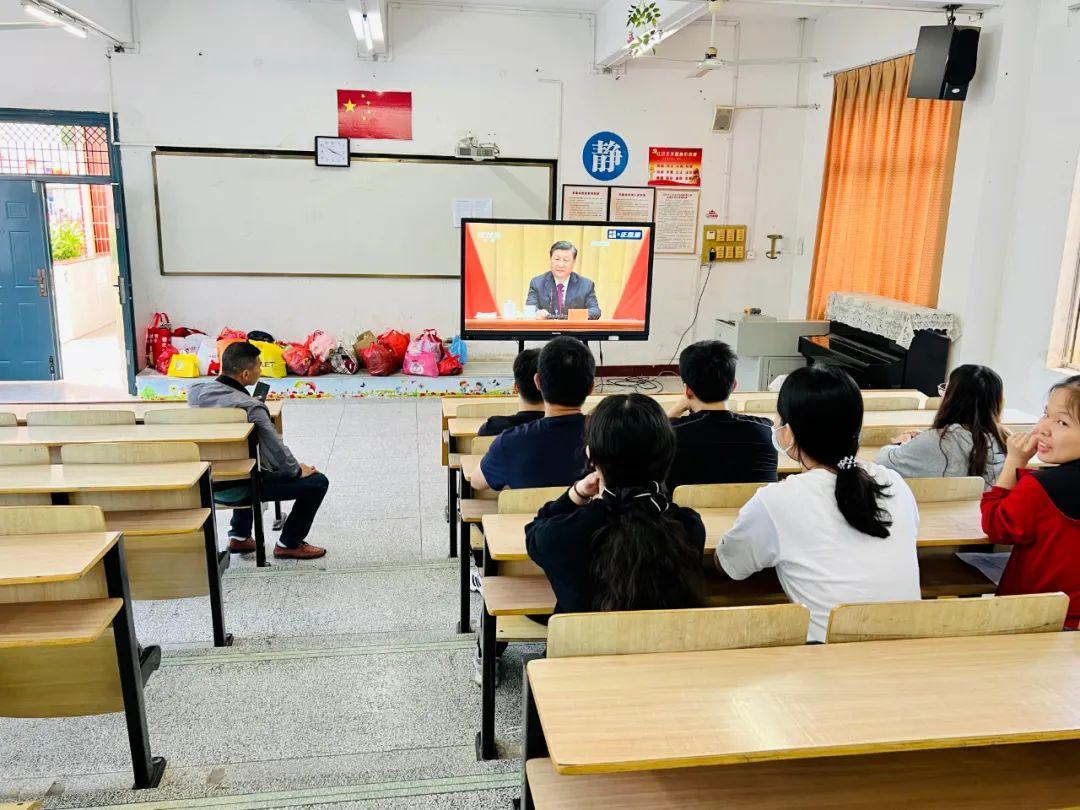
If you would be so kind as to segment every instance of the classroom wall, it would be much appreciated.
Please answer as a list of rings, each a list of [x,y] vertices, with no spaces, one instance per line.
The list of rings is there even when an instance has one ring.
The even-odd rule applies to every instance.
[[[377,64],[356,59],[356,44],[339,3],[286,0],[136,0],[139,54],[112,57],[114,102],[119,118],[129,222],[137,325],[162,308],[177,321],[212,330],[225,325],[264,329],[293,340],[315,327],[341,333],[352,329],[435,326],[447,336],[458,327],[457,281],[379,279],[221,279],[161,278],[158,268],[149,156],[152,145],[310,148],[313,134],[334,132],[336,88],[411,89],[414,93],[414,141],[356,142],[354,149],[447,154],[465,130],[494,135],[505,156],[560,158],[560,182],[587,182],[580,155],[584,140],[595,131],[609,128],[623,135],[633,154],[620,183],[639,184],[646,181],[646,152],[649,145],[701,146],[705,149],[702,207],[748,225],[760,255],[768,244],[759,234],[794,231],[796,201],[790,191],[800,174],[802,113],[774,110],[739,113],[733,137],[710,133],[713,105],[731,102],[733,74],[723,70],[696,81],[683,78],[692,65],[657,62],[632,64],[618,76],[592,75],[593,33],[590,14],[518,13],[394,4],[391,17],[392,60]],[[101,40],[79,41],[58,31],[5,33],[0,60],[0,103],[12,107],[101,110],[108,108],[108,75]],[[653,338],[646,344],[611,345],[604,350],[608,362],[666,362],[690,321],[704,275],[694,257],[659,257],[656,264]],[[714,317],[755,304],[782,315],[789,298],[790,257],[715,269],[701,303],[699,327],[688,337],[712,335]],[[741,70],[740,104],[793,103],[796,69],[790,66]],[[771,56],[796,52],[797,23],[768,19],[743,23],[740,32],[742,55]],[[662,46],[662,55],[699,59],[708,38],[708,25],[695,24]],[[73,6],[122,27],[127,3],[120,0],[70,0]],[[23,19],[16,0],[0,0],[0,19]],[[474,346],[474,355],[513,353],[512,343]],[[725,210],[728,144],[734,147],[732,195]],[[734,29],[724,29],[722,42],[733,45]]]

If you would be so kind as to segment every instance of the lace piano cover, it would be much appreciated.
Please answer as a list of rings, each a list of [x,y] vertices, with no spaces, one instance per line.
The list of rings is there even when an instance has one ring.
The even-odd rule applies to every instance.
[[[906,349],[910,348],[916,330],[929,329],[943,331],[950,340],[955,340],[962,334],[958,317],[951,313],[870,294],[835,292],[829,296],[825,317],[831,321],[835,321],[885,337]]]

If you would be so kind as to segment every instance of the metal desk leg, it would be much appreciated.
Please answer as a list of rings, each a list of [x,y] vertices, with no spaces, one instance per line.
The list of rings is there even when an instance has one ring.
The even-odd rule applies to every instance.
[[[257,438],[253,430],[249,439],[250,457],[256,460],[251,476],[251,504],[253,511],[253,533],[256,544],[256,567],[267,567],[266,559],[265,538],[262,509],[262,497],[260,475],[260,458]]]
[[[486,603],[481,610],[482,670],[482,706],[481,729],[476,738],[476,751],[478,760],[496,759],[495,732],[495,687],[497,660],[496,648],[497,618],[486,611]],[[483,572],[485,577],[496,573],[496,562],[491,559],[485,542]]]
[[[459,520],[457,494],[457,481],[458,471],[448,466],[448,510],[449,532],[449,556],[452,558],[458,555],[459,538],[458,534]]]
[[[548,753],[545,739],[529,684],[527,666],[523,674],[523,685],[522,690],[523,720],[522,777],[521,796],[517,806],[522,810],[534,810],[533,800],[528,782],[526,766],[529,759],[546,757]]]
[[[213,496],[211,471],[208,469],[200,479],[199,486],[201,503],[210,509],[210,515],[203,528],[210,603],[212,619],[214,643],[215,647],[232,646],[233,636],[225,631],[221,576],[222,567],[228,567],[230,554],[226,552],[219,554],[217,544],[217,535],[216,514]]]
[[[163,775],[166,763],[164,757],[152,757],[146,718],[143,688],[143,676],[134,626],[124,552],[124,542],[122,536],[104,557],[104,567],[109,597],[123,599],[123,605],[112,621],[124,710],[134,773],[134,789],[157,788]]]
[[[458,524],[461,549],[459,556],[459,612],[458,633],[472,633],[471,612],[470,579],[472,555],[470,542],[471,528],[459,520]],[[461,487],[463,498],[467,493],[471,494],[471,488],[468,483],[462,480]],[[455,475],[457,471],[452,471]]]

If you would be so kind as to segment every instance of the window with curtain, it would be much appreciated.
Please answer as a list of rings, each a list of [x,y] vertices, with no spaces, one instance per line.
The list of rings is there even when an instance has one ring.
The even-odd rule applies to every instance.
[[[836,291],[870,293],[925,306],[936,306],[962,103],[906,98],[913,57],[907,56],[836,74],[812,274],[807,311],[810,318],[823,318],[829,294]]]

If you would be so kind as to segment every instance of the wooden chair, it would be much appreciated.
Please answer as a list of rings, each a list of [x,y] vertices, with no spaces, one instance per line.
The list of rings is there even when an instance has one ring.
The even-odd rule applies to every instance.
[[[1070,599],[1063,593],[1040,594],[962,599],[946,599],[837,605],[830,613],[826,639],[828,643],[838,643],[903,639],[1053,632],[1062,630]]]
[[[248,421],[247,412],[240,408],[171,408],[147,410],[144,416],[144,424],[150,425],[157,424],[181,425],[196,424],[208,424],[241,423]]]
[[[480,403],[466,403],[458,406],[455,414],[456,418],[485,418],[498,415],[511,415],[517,413],[520,407],[517,399]]]
[[[54,427],[67,426],[131,425],[136,424],[135,414],[133,410],[100,410],[92,408],[83,410],[29,411],[26,420],[28,426]]]
[[[186,490],[155,492],[112,492],[72,493],[71,504],[98,506],[105,510],[108,528],[125,531],[127,560],[132,598],[137,600],[182,598],[209,595],[204,525],[210,517],[209,510],[202,506],[198,485]],[[61,447],[61,457],[64,464],[123,464],[127,465],[196,462],[200,460],[198,447],[192,442],[127,442],[71,445]]]
[[[894,437],[907,431],[907,428],[891,426],[865,426],[864,424],[860,434],[860,445],[863,447],[880,447],[886,445],[891,444]]]
[[[46,465],[50,464],[50,453],[48,447],[32,445],[0,445],[0,466]],[[51,504],[51,497],[48,493],[34,494],[6,494],[0,493],[0,507],[47,505]]]
[[[897,396],[893,397],[863,397],[864,411],[891,411],[918,410],[923,408],[923,398],[914,396]]]
[[[0,717],[60,717],[123,711],[116,661],[116,653],[111,626],[99,635],[86,643],[70,646],[24,646],[0,649]],[[106,530],[101,509],[85,506],[0,507],[0,535],[45,535]],[[58,607],[81,605],[91,606],[107,600],[107,590],[103,564],[99,562],[80,579],[70,582],[0,587],[0,605],[12,606],[11,610],[28,610],[30,605],[57,603]]]
[[[485,455],[497,436],[475,436],[470,438],[459,438],[457,443],[463,453],[478,455]]]
[[[0,412],[0,427],[17,427],[17,416],[14,413],[4,412]]]
[[[498,492],[498,513],[503,514],[534,514],[545,504],[559,497],[566,491],[566,487],[550,487],[546,488],[510,489]],[[543,571],[530,560],[501,561],[498,567],[500,576],[543,576]],[[530,638],[535,638],[539,632],[536,623],[529,620],[524,623]]]
[[[770,414],[775,413],[777,404],[777,396],[767,397],[748,399],[743,401],[739,410],[745,412],[763,414]]]
[[[983,478],[976,476],[966,476],[964,477],[915,478],[905,479],[918,503],[931,503],[976,500],[980,499],[985,488],[985,482]]]
[[[792,646],[805,644],[810,612],[800,603],[761,606],[706,608],[676,610],[626,611],[555,615],[548,623],[547,656],[551,658],[718,650],[754,647]]]
[[[743,506],[766,483],[734,483],[730,484],[688,485],[677,487],[671,500],[680,506],[691,508],[737,508]]]
[[[928,410],[938,410],[944,398],[939,396],[937,397],[928,397],[923,404],[923,409]]]

